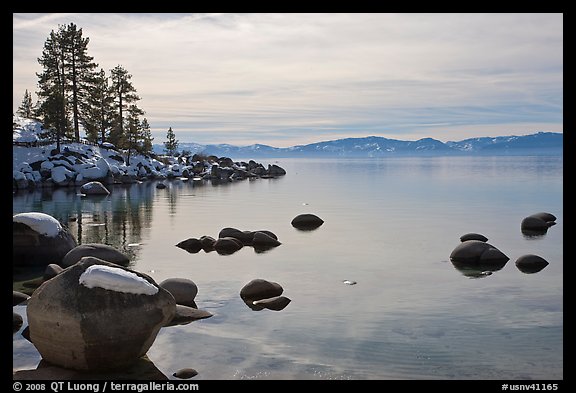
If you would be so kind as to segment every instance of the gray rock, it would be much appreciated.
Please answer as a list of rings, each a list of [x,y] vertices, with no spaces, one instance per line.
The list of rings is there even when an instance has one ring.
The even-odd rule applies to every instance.
[[[237,251],[241,249],[243,245],[241,241],[235,238],[231,237],[225,237],[217,239],[213,246],[218,253],[222,255],[227,255],[232,254]]]
[[[251,245],[252,243],[253,236],[252,232],[248,231],[242,231],[235,228],[231,228],[227,227],[229,228],[224,228],[219,232],[218,237],[219,238],[231,237],[240,240],[243,245]]]
[[[549,263],[543,258],[537,255],[531,254],[528,254],[520,256],[515,263],[518,269],[524,273],[535,273],[540,271],[546,267]]]
[[[264,299],[253,301],[253,305],[262,307],[270,310],[277,311],[283,310],[292,300],[284,296],[275,297]]]
[[[190,253],[196,253],[200,251],[203,247],[201,242],[199,239],[193,238],[189,238],[176,244],[176,246],[180,248],[185,250]]]
[[[180,379],[188,379],[193,377],[197,375],[198,373],[195,369],[189,368],[183,368],[173,373],[173,376],[176,377]]]
[[[60,264],[64,256],[72,249],[77,246],[76,240],[67,228],[62,226],[52,217],[43,213],[21,213],[33,217],[39,217],[48,221],[53,219],[54,225],[60,225],[58,233],[54,236],[38,232],[32,227],[19,221],[22,214],[18,214],[13,217],[13,266],[45,266],[51,263]],[[36,229],[41,229],[41,226]]]
[[[542,218],[530,216],[525,218],[524,218],[521,223],[521,229],[524,230],[533,230],[538,231],[542,230],[546,231],[549,227],[546,221],[545,222]]]
[[[254,233],[252,242],[254,247],[267,247],[265,246],[275,247],[280,245],[283,244],[276,239],[278,238],[274,238],[263,232],[258,231]]]
[[[64,257],[61,264],[64,267],[68,267],[73,265],[79,261],[82,257],[89,256],[95,257],[100,259],[120,265],[125,266],[129,265],[129,257],[113,247],[105,244],[93,243],[86,243],[78,246],[69,251]]]
[[[13,311],[13,334],[20,330],[23,324],[23,320],[22,316],[17,313]]]
[[[541,212],[530,215],[530,217],[532,217],[539,218],[546,222],[554,222],[557,220],[556,216],[550,213],[544,212]]]
[[[97,181],[92,181],[87,183],[86,183],[80,187],[80,191],[82,194],[89,195],[109,195],[110,193],[109,191],[101,182]]]
[[[135,364],[148,350],[153,343],[160,329],[175,316],[176,306],[173,296],[155,283],[153,279],[146,275],[94,257],[84,257],[82,260],[40,286],[29,299],[27,310],[30,338],[44,360],[61,367],[82,370],[100,370],[121,369]],[[90,274],[82,275],[89,269]]]
[[[60,266],[56,264],[49,264],[44,271],[43,280],[46,281],[54,277],[63,271],[64,269]]]
[[[313,214],[300,214],[291,221],[291,225],[296,228],[302,230],[312,230],[317,228],[325,222],[320,218]]]
[[[31,297],[28,295],[18,291],[14,291],[13,289],[13,306],[24,303],[26,301]]]
[[[463,242],[469,240],[478,240],[483,242],[487,242],[489,240],[484,235],[476,233],[469,233],[465,234],[460,237],[460,241]]]
[[[214,245],[216,241],[217,240],[210,236],[201,236],[199,240],[200,240],[202,247],[202,248],[205,252],[209,252],[214,251]]]
[[[171,293],[175,300],[176,304],[192,307],[196,306],[194,300],[198,292],[198,288],[196,284],[191,280],[183,278],[167,278],[158,285],[166,290]]]
[[[166,327],[178,325],[185,325],[192,322],[197,320],[209,318],[213,316],[213,314],[207,311],[181,305],[177,304],[176,307],[176,311],[175,315],[172,320],[168,322],[165,326]]]
[[[451,261],[459,263],[472,264],[492,264],[496,265],[505,264],[509,259],[505,254],[489,243],[478,240],[468,240],[461,243],[454,249],[450,255]]]
[[[241,289],[240,294],[241,298],[245,300],[252,301],[266,299],[282,295],[283,289],[281,285],[275,282],[268,281],[263,279],[254,279],[248,283]]]

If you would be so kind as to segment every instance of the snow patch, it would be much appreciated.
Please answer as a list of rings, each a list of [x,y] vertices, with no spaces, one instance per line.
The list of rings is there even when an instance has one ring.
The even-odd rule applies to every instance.
[[[46,236],[50,237],[54,237],[58,235],[62,230],[62,226],[56,219],[49,215],[43,213],[35,212],[29,212],[27,213],[20,213],[13,216],[13,222],[21,223],[27,225],[35,231]]]
[[[79,278],[79,283],[89,288],[94,288],[96,287],[118,292],[149,295],[153,295],[158,292],[158,288],[143,278],[133,273],[120,268],[101,265],[92,265],[83,272]]]

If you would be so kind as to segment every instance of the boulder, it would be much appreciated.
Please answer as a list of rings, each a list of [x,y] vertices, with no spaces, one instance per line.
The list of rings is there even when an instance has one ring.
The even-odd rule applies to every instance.
[[[556,224],[556,216],[550,213],[544,212],[539,212],[524,218],[521,223],[521,231],[524,235],[529,236],[539,236],[543,235],[547,233],[548,228]]]
[[[80,191],[82,194],[89,195],[109,195],[110,193],[109,191],[101,182],[97,181],[91,181],[86,183],[80,187]]]
[[[189,368],[183,368],[173,373],[173,376],[180,379],[188,379],[193,377],[197,375],[198,373],[195,369]]]
[[[199,252],[202,248],[202,244],[200,240],[195,238],[189,238],[176,244],[176,246],[180,248],[185,250],[190,253],[195,253]]]
[[[146,275],[94,257],[84,257],[82,260],[40,286],[29,299],[27,311],[30,339],[45,360],[57,366],[79,370],[102,370],[121,369],[135,364],[149,349],[161,328],[174,317],[176,310],[175,300],[170,293],[156,284],[153,279]]]
[[[312,230],[317,228],[325,222],[320,218],[313,214],[300,214],[291,221],[291,225],[296,228],[302,230]]]
[[[43,213],[32,212],[13,215],[13,266],[45,266],[51,263],[60,264],[64,256],[72,249],[77,246],[77,242],[68,229],[62,226],[58,220],[51,216]]]
[[[283,310],[291,301],[290,299],[284,296],[278,296],[276,297],[270,298],[253,301],[253,305],[262,307],[270,310],[277,311]]]
[[[537,255],[531,254],[528,254],[520,256],[515,263],[517,267],[521,272],[530,274],[531,273],[535,273],[540,271],[546,267],[549,263],[543,258]]]
[[[275,282],[268,281],[264,279],[254,279],[248,283],[241,289],[240,294],[241,298],[247,301],[252,301],[266,299],[276,297],[282,295],[283,289],[281,285]]]
[[[13,289],[13,306],[23,303],[28,300],[30,296],[24,293],[18,291],[14,291]]]
[[[486,242],[478,240],[468,240],[461,243],[454,249],[450,255],[451,261],[456,263],[467,264],[504,265],[509,259],[505,254],[492,245]]]
[[[252,243],[253,246],[256,251],[264,251],[271,248],[276,247],[282,244],[276,238],[272,237],[266,233],[257,231],[258,232],[254,232]]]
[[[183,278],[167,278],[158,285],[171,293],[175,300],[176,304],[192,307],[196,307],[194,300],[198,292],[198,288],[196,284],[191,280]]]
[[[204,235],[199,238],[200,242],[201,242],[202,248],[205,252],[209,252],[214,251],[214,245],[216,241],[213,237]]]
[[[175,315],[172,320],[168,322],[165,326],[166,327],[178,325],[185,325],[194,321],[208,318],[214,316],[210,312],[203,310],[198,309],[177,304],[176,307],[176,311]]]
[[[46,281],[54,277],[63,271],[63,269],[60,265],[54,264],[49,264],[46,268],[44,272],[43,279],[43,281]]]
[[[88,244],[83,244],[76,247],[71,250],[63,257],[61,265],[64,267],[68,267],[73,265],[79,261],[82,257],[89,256],[95,257],[118,265],[127,266],[129,263],[129,257],[113,247],[105,244],[93,243],[86,243]]]
[[[231,237],[240,240],[243,245],[251,245],[253,236],[252,232],[248,231],[242,231],[238,229],[229,227],[227,228],[223,228],[219,233],[218,237],[220,238]]]
[[[218,253],[222,255],[227,255],[232,254],[237,251],[241,249],[243,245],[241,241],[235,238],[231,237],[223,237],[216,240],[213,246]]]
[[[469,240],[478,240],[483,242],[487,242],[489,240],[484,235],[476,233],[469,233],[465,234],[460,237],[460,241],[463,242]]]
[[[19,331],[23,324],[23,319],[21,315],[13,311],[13,334]]]

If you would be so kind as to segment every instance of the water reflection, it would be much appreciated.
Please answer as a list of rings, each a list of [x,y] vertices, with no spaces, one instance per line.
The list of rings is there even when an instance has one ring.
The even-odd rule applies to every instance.
[[[494,272],[501,270],[505,266],[507,262],[499,263],[491,263],[487,264],[483,263],[472,264],[459,262],[452,260],[451,261],[455,268],[466,277],[471,278],[482,278],[486,277],[490,275]]]

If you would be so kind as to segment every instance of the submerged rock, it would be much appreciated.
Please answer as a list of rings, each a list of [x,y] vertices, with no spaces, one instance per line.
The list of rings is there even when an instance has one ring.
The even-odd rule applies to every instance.
[[[180,379],[188,379],[193,377],[197,375],[198,373],[195,369],[189,368],[183,368],[173,373],[173,376],[176,377]]]
[[[196,253],[200,251],[203,248],[202,243],[199,239],[193,238],[189,238],[176,244],[176,246],[180,248],[185,250],[190,253]]]
[[[172,320],[168,322],[165,326],[166,327],[178,325],[185,325],[192,322],[197,320],[209,318],[213,316],[213,314],[205,310],[201,310],[196,308],[176,304],[176,312]]]
[[[469,240],[478,240],[483,242],[487,242],[489,240],[484,235],[476,233],[469,233],[465,234],[460,237],[460,241],[463,242]]]
[[[276,297],[258,300],[253,301],[252,303],[254,306],[258,306],[264,308],[275,311],[280,311],[284,309],[292,300],[284,296],[278,296]]]
[[[539,212],[524,218],[521,223],[521,231],[524,235],[529,236],[541,236],[547,233],[548,228],[556,224],[556,216],[550,213],[543,212]]]

